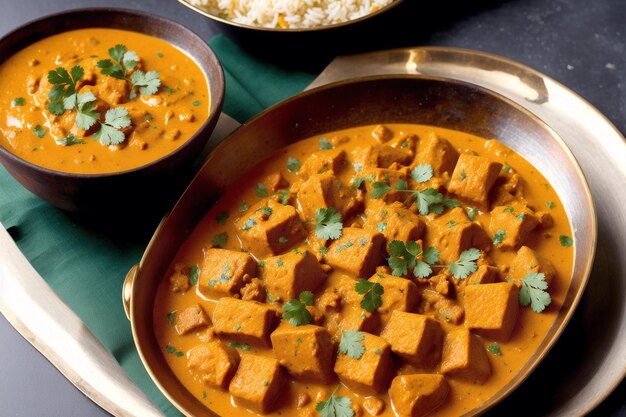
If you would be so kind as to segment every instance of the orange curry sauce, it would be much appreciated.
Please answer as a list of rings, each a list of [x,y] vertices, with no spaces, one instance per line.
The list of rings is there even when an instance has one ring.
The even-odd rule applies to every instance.
[[[489,238],[487,253],[491,263],[497,268],[493,278],[496,282],[520,281],[512,279],[511,267],[519,246],[527,246],[553,266],[525,265],[533,271],[553,276],[548,290],[553,301],[542,313],[536,313],[521,305],[510,338],[497,341],[501,356],[486,348],[495,341],[472,331],[490,365],[490,375],[482,381],[455,376],[453,371],[444,375],[450,390],[444,401],[432,412],[432,416],[456,416],[466,413],[486,401],[515,376],[534,353],[553,323],[570,284],[573,261],[573,247],[562,247],[559,236],[572,236],[570,225],[558,196],[542,175],[521,156],[496,141],[490,141],[461,132],[418,125],[392,124],[385,127],[366,126],[325,134],[295,143],[278,151],[241,177],[206,215],[177,254],[169,272],[160,285],[154,306],[154,330],[167,362],[177,377],[197,399],[221,416],[245,417],[254,414],[229,394],[227,382],[223,389],[201,383],[197,369],[192,373],[188,367],[188,351],[209,341],[218,339],[231,354],[276,357],[271,346],[250,345],[248,350],[233,348],[232,339],[215,334],[210,321],[180,336],[176,330],[177,314],[197,304],[211,319],[219,297],[207,296],[192,282],[190,286],[175,277],[190,274],[186,267],[197,265],[201,268],[199,283],[203,281],[203,259],[215,236],[224,233],[228,234],[225,249],[242,252],[242,222],[262,198],[255,195],[259,183],[266,184],[270,197],[281,187],[302,191],[302,177],[306,159],[320,152],[320,142],[345,150],[345,160],[335,167],[336,180],[344,187],[351,187],[354,178],[365,176],[365,181],[361,186],[365,210],[376,200],[370,196],[371,184],[368,172],[376,172],[373,165],[390,164],[382,155],[385,145],[407,154],[406,159],[391,151],[389,159],[403,159],[407,166],[431,163],[437,172],[437,153],[427,149],[441,145],[441,140],[447,140],[459,154],[478,155],[503,165],[490,194],[490,210],[494,209],[495,199],[499,199],[498,206],[506,206],[504,194],[494,196],[497,188],[509,191],[527,206],[525,215],[535,217],[539,222],[524,241],[509,249],[490,244],[497,231],[490,226],[491,211],[478,211],[473,220]],[[277,400],[265,415],[272,416],[317,416],[316,404],[327,399],[339,383],[338,395],[350,398],[356,416],[367,415],[393,416],[396,405],[392,406],[388,392],[391,381],[397,374],[427,373],[441,374],[441,348],[435,355],[435,364],[417,368],[393,354],[395,368],[379,394],[349,388],[334,377],[328,384],[296,380],[283,368],[286,383]],[[456,329],[465,329],[463,314],[465,288],[471,279],[437,278],[446,268],[435,268],[430,280],[409,277],[417,286],[416,303],[410,312],[426,315],[437,321],[446,334]],[[337,325],[349,322],[342,316],[359,309],[360,297],[353,289],[358,276],[333,267],[324,282],[315,289],[314,321],[327,329],[338,345],[341,335]],[[306,218],[304,226],[310,238],[287,243],[282,255],[290,253],[294,249],[314,254],[322,264],[327,262],[315,237],[315,219]],[[446,250],[433,222],[453,211],[448,207],[441,215],[418,216],[426,225],[420,238],[424,248],[435,244],[444,257]],[[332,289],[339,293],[344,306],[337,312],[318,305],[322,295]],[[424,300],[426,292],[437,297],[462,310],[460,315],[435,307]],[[343,227],[363,228],[369,217],[362,217],[363,208],[343,218]],[[389,272],[385,252],[375,274],[361,277],[367,279],[380,273],[383,288]],[[289,300],[266,299],[264,293],[261,299],[276,311],[276,326],[280,321],[281,305]],[[440,185],[448,187],[454,172],[441,174],[428,182],[433,186]],[[288,199],[302,217],[302,205],[297,198],[302,194],[292,193]],[[289,172],[287,158],[295,158],[303,165],[298,172]],[[368,145],[381,151],[377,160],[364,158]],[[270,184],[279,172],[286,182],[273,188]],[[387,318],[371,332],[379,336]],[[381,401],[366,402],[373,397],[383,401],[382,410],[375,410]],[[253,375],[247,375],[251,390],[256,381]],[[404,170],[403,165],[391,163],[391,169]],[[462,202],[461,208],[467,214],[471,206]],[[416,214],[415,203],[405,205]],[[450,220],[447,225],[453,230],[457,222]],[[330,240],[328,253],[337,249]],[[282,319],[281,329],[292,325]],[[444,190],[444,196],[456,197]],[[242,298],[238,291],[233,297]],[[257,274],[263,276],[262,267]]]

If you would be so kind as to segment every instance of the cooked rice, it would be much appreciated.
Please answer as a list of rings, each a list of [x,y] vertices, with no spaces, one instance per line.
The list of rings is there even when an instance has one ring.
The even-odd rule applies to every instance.
[[[215,15],[242,24],[272,28],[311,28],[335,24],[359,18],[376,11],[392,3],[395,0],[186,0],[192,5],[201,7]]]

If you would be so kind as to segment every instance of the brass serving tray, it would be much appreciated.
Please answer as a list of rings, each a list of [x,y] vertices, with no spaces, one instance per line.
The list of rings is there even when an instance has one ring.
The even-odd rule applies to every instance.
[[[527,415],[527,395],[532,395],[534,384],[542,390],[543,405],[531,414],[557,416],[581,416],[590,411],[610,393],[623,377],[626,369],[626,309],[621,308],[626,302],[626,215],[622,209],[626,204],[626,145],[622,135],[598,110],[567,88],[533,69],[503,58],[468,50],[429,47],[404,49],[336,58],[312,85],[316,86],[359,75],[394,73],[427,74],[463,80],[496,91],[537,114],[557,131],[573,152],[586,175],[596,204],[599,231],[598,250],[591,279],[577,311],[558,343],[543,363],[521,387],[489,414],[513,416]],[[67,376],[69,380],[94,401],[115,416],[154,416],[161,415],[125,375],[122,369],[69,308],[57,297],[21,254],[7,233],[0,230],[0,301],[0,311],[23,336]],[[233,128],[232,122],[222,130],[222,135]]]

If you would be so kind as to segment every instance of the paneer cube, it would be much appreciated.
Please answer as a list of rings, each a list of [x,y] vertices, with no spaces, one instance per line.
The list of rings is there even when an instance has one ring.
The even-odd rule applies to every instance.
[[[175,329],[179,335],[187,334],[188,333],[199,328],[204,327],[211,324],[211,321],[199,304],[195,304],[189,307],[188,307],[181,311],[177,311],[174,317],[174,325]]]
[[[328,383],[333,379],[334,349],[334,344],[328,331],[323,327],[312,325],[305,325],[295,327],[288,323],[284,323],[271,334],[271,338],[274,355],[294,378],[323,383]]]
[[[281,253],[300,243],[304,238],[306,234],[295,208],[289,205],[283,205],[271,199],[264,199],[250,209],[247,214],[239,219],[236,223],[238,237],[241,241],[243,248],[259,259]]]
[[[366,205],[364,229],[374,232],[382,232],[388,243],[394,240],[409,241],[416,241],[421,238],[424,230],[424,223],[417,215],[408,209],[401,202],[395,202],[389,205],[385,204],[381,199],[371,199]]]
[[[456,261],[462,252],[471,248],[476,248],[487,252],[491,247],[491,240],[479,224],[475,222],[471,222],[462,208],[457,207],[450,210],[434,220],[430,224],[427,231],[431,244],[440,250],[440,256],[442,263],[448,264]]]
[[[262,179],[261,183],[267,187],[269,193],[274,193],[278,190],[288,188],[289,184],[285,178],[284,178],[280,172],[274,172]]]
[[[191,349],[187,353],[187,366],[190,372],[197,381],[205,385],[226,389],[236,371],[239,361],[239,354],[233,349],[228,349],[220,341],[212,341],[210,342],[201,344]]]
[[[380,233],[375,233],[362,229],[349,227],[343,229],[342,236],[331,244],[328,249],[326,257],[328,264],[335,268],[346,271],[353,274],[357,277],[367,277],[372,275],[376,267],[383,261],[383,253],[384,235]]]
[[[352,152],[354,164],[363,167],[384,168],[388,168],[393,164],[408,165],[412,159],[407,153],[387,145],[376,144],[357,148]]]
[[[421,137],[418,146],[417,156],[412,165],[429,164],[432,168],[435,176],[442,176],[446,171],[448,174],[452,173],[459,158],[459,153],[448,140],[440,137],[434,132],[430,132],[426,137]]]
[[[517,249],[524,243],[531,233],[539,223],[537,218],[532,211],[524,204],[517,202],[513,202],[507,206],[496,206],[491,212],[489,228],[494,236],[494,244],[498,247],[504,249]]]
[[[229,338],[242,343],[269,346],[269,335],[274,328],[276,323],[276,318],[275,311],[265,304],[253,301],[245,301],[233,298],[224,297],[219,299],[214,311],[212,319],[215,332],[218,336],[225,336]]]
[[[465,289],[465,309],[466,313],[465,326],[469,329],[480,335],[490,339],[505,342],[509,339],[515,327],[517,320],[519,308],[518,295],[519,291],[518,287],[511,283],[505,282],[476,285],[468,285]]]
[[[491,375],[491,369],[488,357],[480,340],[465,329],[457,329],[449,332],[444,339],[442,358],[440,370],[442,373],[476,384],[483,384],[487,378]]]
[[[374,139],[381,143],[385,143],[393,138],[393,132],[387,127],[383,125],[379,124],[374,127],[371,134]]]
[[[305,180],[314,175],[329,172],[337,175],[345,162],[345,157],[346,155],[344,150],[334,148],[332,149],[319,151],[312,154],[307,158],[298,172],[298,175]]]
[[[393,311],[389,321],[381,333],[381,337],[385,339],[391,346],[392,351],[405,360],[415,365],[431,365],[437,362],[440,358],[444,333],[438,321],[424,315],[411,313],[400,311]]]
[[[380,182],[384,183],[390,186],[393,189],[384,194],[381,198],[385,202],[390,203],[396,201],[403,201],[407,198],[408,194],[403,192],[397,191],[395,186],[399,180],[407,181],[408,175],[406,169],[400,170],[381,168],[364,168],[361,175],[369,180],[364,182],[368,194],[370,195],[373,191],[373,184]]]
[[[411,157],[414,158],[416,151],[417,144],[419,139],[416,134],[411,134],[407,135],[403,135],[389,142],[388,145],[406,153]]]
[[[529,273],[544,273],[546,281],[549,285],[556,275],[556,271],[550,261],[542,257],[538,253],[526,246],[521,246],[510,265],[508,276],[519,286],[521,285],[521,281]]]
[[[473,273],[469,275],[465,281],[466,285],[483,284],[493,283],[497,279],[499,271],[497,267],[490,265],[478,265],[477,270]]]
[[[367,333],[361,333],[365,336],[361,341],[366,350],[359,359],[355,359],[343,353],[338,354],[334,369],[340,380],[352,390],[358,391],[365,394],[382,392],[388,387],[393,367],[390,345],[383,338]]]
[[[457,197],[461,201],[470,206],[475,207],[482,211],[489,211],[489,193],[497,178],[499,173],[502,168],[502,164],[490,160],[489,158],[467,154],[462,154],[459,158],[453,173],[448,187],[448,191]]]
[[[199,277],[198,285],[199,291],[208,297],[235,296],[244,285],[246,281],[256,275],[257,269],[257,264],[249,254],[241,252],[216,248],[206,249]]]
[[[317,209],[322,208],[332,207],[340,213],[344,219],[348,219],[362,209],[362,199],[361,192],[348,184],[344,184],[336,177],[331,173],[327,173],[312,175],[300,186],[297,196],[302,216],[305,220],[314,220]]]
[[[268,258],[263,261],[262,275],[266,288],[269,292],[274,300],[279,300],[286,302],[291,299],[298,298],[299,294],[304,291],[313,291],[319,287],[326,279],[326,275],[323,270],[316,257],[308,251],[304,250],[296,252],[292,251],[276,257]]]
[[[248,354],[243,354],[238,369],[229,386],[229,392],[234,398],[237,405],[259,414],[264,414],[271,411],[279,398],[285,384],[286,380],[279,361],[273,358]]]
[[[338,315],[338,320],[339,328],[355,330],[373,333],[380,327],[381,320],[378,311],[369,312],[360,307],[360,300],[354,300],[344,304],[340,315]]]
[[[409,374],[407,375],[399,375],[394,378],[389,389],[389,396],[395,412],[398,417],[424,417],[429,415],[443,404],[446,400],[449,394],[450,388],[444,376],[436,374]]]
[[[380,315],[383,325],[386,324],[394,311],[414,311],[419,301],[419,296],[417,286],[411,281],[407,279],[390,275],[376,273],[368,281],[378,283],[384,288],[384,292],[381,297],[382,301],[382,305],[377,310]]]

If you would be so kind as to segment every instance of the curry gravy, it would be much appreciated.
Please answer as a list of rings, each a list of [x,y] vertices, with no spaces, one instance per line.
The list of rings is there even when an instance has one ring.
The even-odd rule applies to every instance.
[[[523,368],[537,349],[553,323],[569,287],[573,261],[573,247],[563,247],[559,240],[559,235],[572,236],[570,225],[558,196],[542,175],[522,157],[499,143],[460,132],[419,125],[394,124],[385,126],[393,137],[384,143],[414,155],[422,142],[432,134],[448,140],[459,153],[483,156],[506,167],[499,175],[505,180],[516,174],[520,177],[523,199],[536,213],[548,212],[554,223],[535,228],[523,244],[531,248],[551,263],[556,271],[548,289],[553,301],[542,313],[535,313],[528,307],[521,307],[510,340],[499,343],[501,357],[486,350],[494,340],[476,335],[484,349],[492,372],[483,384],[463,380],[450,375],[445,376],[450,388],[446,401],[433,412],[433,416],[458,416],[470,411],[489,399]],[[154,330],[164,356],[175,375],[196,398],[219,415],[241,417],[254,415],[231,398],[228,390],[204,385],[194,378],[187,367],[186,353],[205,340],[215,338],[210,327],[204,327],[180,336],[175,329],[172,314],[198,303],[210,319],[218,299],[204,296],[194,284],[185,291],[173,291],[173,282],[169,279],[176,265],[202,265],[205,251],[211,247],[213,237],[226,231],[228,238],[224,248],[240,252],[243,243],[236,237],[241,233],[239,219],[249,214],[250,208],[262,198],[255,195],[258,185],[279,172],[292,187],[300,182],[299,172],[288,171],[288,158],[297,158],[302,164],[313,154],[320,151],[320,139],[326,140],[337,149],[346,150],[346,161],[336,175],[346,187],[359,175],[354,166],[354,149],[380,144],[371,134],[381,127],[366,126],[325,134],[295,143],[278,151],[242,176],[206,215],[179,251],[169,273],[160,284],[154,307]],[[267,416],[319,416],[314,406],[321,401],[326,401],[339,381],[323,384],[296,381],[287,375],[288,389],[283,389],[280,398]],[[487,253],[499,270],[496,282],[509,280],[509,268],[517,250],[493,247]],[[353,287],[356,277],[334,268],[324,283],[314,291],[317,299],[329,287]],[[341,385],[336,395],[351,398],[355,416],[372,415],[363,405],[368,395]],[[399,373],[440,373],[440,363],[419,369],[402,361]],[[463,320],[456,324],[449,322],[431,310],[417,312],[436,318],[446,333],[464,327]],[[422,237],[424,248],[436,241],[429,225],[438,215],[420,216],[427,226]],[[496,231],[490,229],[490,212],[476,214],[475,219],[491,239]],[[379,415],[387,417],[395,414],[386,388],[377,397],[384,402],[384,410]],[[249,353],[274,357],[271,347],[250,346],[249,352],[237,351],[242,354]],[[319,255],[313,238],[293,247]],[[358,213],[351,218],[344,217],[343,225],[361,227],[363,222]],[[464,283],[458,285],[454,302],[464,306]],[[426,279],[415,280],[420,294],[431,287]],[[298,408],[298,396],[306,392],[311,400],[305,405]],[[337,338],[337,328],[328,320],[324,325]],[[447,186],[450,176],[445,174],[440,177]],[[416,134],[416,143],[405,140]],[[272,304],[278,309],[286,300]],[[343,318],[327,314],[335,321]],[[283,319],[281,326],[292,326]],[[451,210],[446,208],[441,217]],[[462,204],[463,209],[468,210],[468,205]],[[366,208],[370,200],[365,198]],[[388,265],[384,259],[381,265]]]
[[[183,145],[199,128],[207,118],[210,100],[206,78],[202,71],[192,59],[174,46],[162,40],[135,32],[113,29],[90,28],[65,32],[40,40],[18,52],[0,65],[0,146],[26,161],[53,170],[82,174],[97,174],[123,171],[142,166],[161,158]],[[67,111],[61,116],[56,116],[47,110],[51,85],[47,79],[48,72],[63,66],[68,72],[75,65],[82,66],[85,76],[77,85],[78,93],[95,92],[99,109],[121,107],[128,110],[132,125],[124,130],[127,139],[119,145],[105,146],[93,138],[93,131],[85,132],[75,126],[75,111]],[[145,71],[159,71],[161,83],[156,94],[150,95],[139,94],[133,99],[129,98],[128,83],[102,74],[101,69],[96,67],[98,61],[109,58],[108,49],[120,44],[137,53],[139,60],[138,67]],[[56,144],[55,139],[62,139],[71,133],[86,143],[66,146]]]

